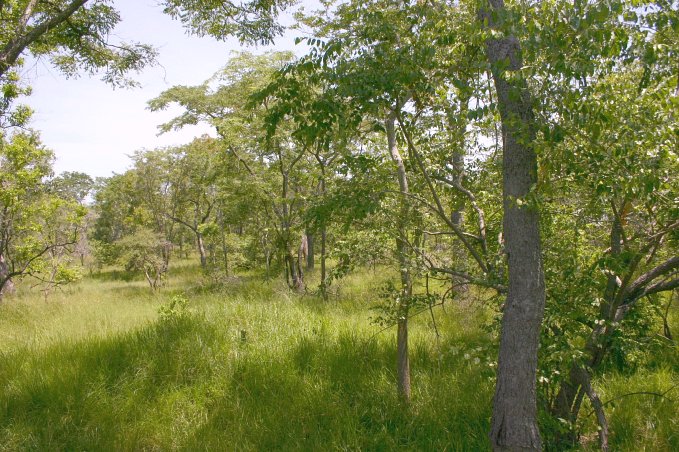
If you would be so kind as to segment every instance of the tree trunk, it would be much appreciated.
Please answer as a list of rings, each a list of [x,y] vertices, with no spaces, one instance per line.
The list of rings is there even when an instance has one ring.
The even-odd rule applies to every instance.
[[[386,122],[386,128],[389,151],[392,159],[397,167],[397,176],[401,196],[398,222],[398,234],[396,242],[397,259],[399,263],[401,280],[401,295],[398,310],[397,349],[398,361],[397,366],[398,392],[401,398],[406,402],[410,401],[411,389],[408,348],[408,324],[409,304],[412,293],[412,280],[410,272],[410,262],[407,241],[407,224],[409,212],[408,196],[409,192],[407,177],[405,166],[396,144],[395,121],[395,114],[391,113]]]
[[[321,231],[321,276],[320,283],[321,293],[324,300],[327,300],[327,290],[326,259],[326,228],[323,224]]]
[[[303,288],[303,274],[300,272],[301,268],[297,263],[291,251],[286,254],[286,275],[289,275],[289,287],[297,291],[301,291]]]
[[[307,271],[313,270],[315,266],[314,245],[314,235],[309,232],[306,233],[307,241],[307,254],[306,267]]]
[[[324,221],[321,226],[321,264],[320,287],[322,298],[327,301],[328,298],[327,293],[327,280],[326,257],[326,251],[327,229]],[[320,191],[321,197],[325,195],[326,190],[325,167],[321,164],[321,170]]]
[[[465,170],[464,161],[465,148],[464,150],[466,128],[468,123],[467,118],[468,104],[469,100],[466,94],[460,97],[460,107],[458,113],[449,112],[448,124],[453,137],[452,176],[452,181],[455,186],[462,187],[463,183]],[[466,271],[466,253],[464,247],[459,241],[455,241],[452,248],[454,262],[457,262],[457,268],[462,272]],[[462,230],[464,221],[464,201],[462,200],[456,203],[451,214],[451,222],[460,230]],[[468,292],[468,285],[466,280],[458,276],[453,276],[452,281],[458,293],[464,293]]]
[[[287,254],[284,258],[284,266],[286,283],[290,289],[291,288],[293,287],[291,283],[290,276],[291,272],[290,263],[288,259],[288,258]]]
[[[229,275],[229,268],[228,249],[225,235],[223,227],[221,230],[221,244],[223,256],[223,265],[224,271],[226,275]]]
[[[301,291],[304,287],[304,267],[306,259],[306,236],[303,236],[301,245],[298,250],[298,254],[296,263],[297,267],[298,283],[294,286],[296,290]]]
[[[197,246],[199,252],[201,269],[202,268],[204,271],[207,267],[207,259],[206,252],[202,235],[198,232],[196,232]]]
[[[504,70],[519,71],[522,67],[519,41],[509,33],[486,40],[486,49],[495,85],[502,123],[503,143],[503,231],[508,262],[508,292],[502,320],[496,388],[490,434],[491,445],[495,451],[541,450],[542,446],[537,420],[536,380],[538,346],[545,301],[545,288],[539,229],[539,214],[537,207],[529,205],[527,197],[537,182],[537,159],[533,144],[535,137],[535,124],[529,91],[524,80],[514,75],[509,82]],[[480,14],[492,28],[499,31],[508,29],[500,20],[506,13],[503,0],[489,0],[490,8]]]
[[[12,280],[9,276],[9,269],[2,255],[0,255],[0,300],[2,300],[3,295],[13,293],[15,288]]]

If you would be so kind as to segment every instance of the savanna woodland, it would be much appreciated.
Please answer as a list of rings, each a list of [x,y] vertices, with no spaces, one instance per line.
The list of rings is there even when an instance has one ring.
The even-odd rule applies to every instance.
[[[4,0],[0,4],[0,444],[2,450],[390,450],[512,451],[563,450],[677,451],[679,441],[679,2],[667,0],[458,0],[352,0],[297,4],[291,0],[161,0],[156,6],[196,36],[239,40],[248,49],[225,59],[223,69],[196,86],[174,86],[147,101],[151,112],[171,108],[179,114],[159,127],[161,133],[196,124],[208,125],[213,132],[182,145],[135,152],[127,171],[100,179],[79,171],[53,174],[54,155],[31,125],[31,110],[21,104],[31,89],[21,70],[26,58],[44,58],[69,77],[92,75],[117,88],[135,86],[135,73],[156,63],[157,49],[147,44],[112,40],[120,16],[112,0]],[[292,24],[303,53],[258,52],[258,45],[272,43]]]

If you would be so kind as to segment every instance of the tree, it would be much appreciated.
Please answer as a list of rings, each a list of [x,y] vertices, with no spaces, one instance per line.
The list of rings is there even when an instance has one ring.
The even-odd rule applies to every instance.
[[[55,283],[57,274],[63,267],[60,263],[56,262],[66,251],[70,252],[82,233],[82,221],[87,211],[74,200],[64,199],[51,193],[50,185],[46,178],[51,175],[52,153],[41,145],[36,134],[15,134],[8,142],[1,140],[0,146],[0,228],[0,294],[14,285],[13,280],[30,275],[43,280],[51,286]],[[54,267],[49,266],[54,261]]]
[[[197,248],[199,252],[201,267],[207,270],[207,258],[204,240],[204,232],[214,217],[219,194],[216,185],[222,174],[219,142],[208,137],[204,137],[195,140],[188,145],[175,150],[171,155],[168,195],[171,199],[172,211],[165,213],[167,217],[192,231],[195,236]]]
[[[503,150],[503,206],[504,210],[503,233],[509,273],[507,298],[503,311],[496,388],[490,437],[493,450],[542,450],[542,445],[537,419],[537,399],[536,390],[538,346],[545,302],[545,287],[539,224],[539,207],[529,198],[537,183],[537,155],[534,146],[536,129],[531,96],[526,83],[520,75],[508,76],[508,71],[520,71],[523,65],[520,41],[512,34],[508,13],[502,0],[489,0],[488,5],[480,14],[486,26],[495,34],[486,40],[486,51],[495,85],[502,122]]]
[[[52,191],[59,196],[65,199],[75,201],[82,205],[87,197],[94,188],[94,180],[87,174],[80,172],[64,172],[49,181],[49,184]]]
[[[53,65],[68,77],[76,77],[82,72],[90,74],[103,73],[102,79],[115,87],[134,86],[135,82],[128,78],[127,74],[132,71],[139,71],[144,67],[154,63],[157,51],[145,44],[119,42],[111,37],[111,32],[120,20],[118,12],[110,5],[108,0],[10,0],[0,2],[0,20],[3,24],[0,30],[0,84],[2,91],[0,98],[0,128],[25,127],[31,115],[31,109],[23,105],[14,105],[19,97],[31,94],[31,89],[23,84],[19,70],[23,64],[23,56],[29,55],[35,58],[49,57]]]
[[[583,118],[571,117],[560,122],[564,136],[548,150],[555,181],[561,195],[557,202],[560,212],[553,214],[563,236],[553,238],[549,256],[553,262],[550,273],[550,302],[546,324],[549,329],[542,341],[552,355],[544,358],[545,375],[556,384],[553,397],[548,400],[553,416],[568,421],[569,431],[561,437],[571,442],[577,438],[576,424],[584,397],[589,399],[597,414],[601,448],[606,449],[608,440],[608,425],[594,380],[616,355],[618,363],[626,361],[625,356],[637,348],[631,345],[647,339],[652,314],[648,308],[653,298],[678,286],[679,259],[676,252],[677,214],[670,200],[676,199],[678,187],[671,174],[676,173],[676,137],[671,130],[676,127],[676,118],[672,118],[672,85],[663,82],[639,93],[638,81],[643,79],[643,71],[636,63],[593,82],[577,96]]]
[[[103,80],[114,86],[127,86],[135,84],[125,76],[129,71],[137,71],[154,61],[155,51],[148,45],[113,42],[108,37],[121,18],[106,0],[59,0],[55,1],[35,0],[11,0],[0,2],[0,19],[4,25],[0,30],[0,84],[3,88],[0,103],[0,127],[7,129],[18,126],[25,127],[32,113],[26,106],[14,106],[15,99],[30,93],[30,89],[22,85],[18,70],[23,64],[22,56],[28,54],[34,57],[49,56],[53,64],[67,76],[76,76],[81,71],[93,74],[103,70]],[[36,266],[44,256],[71,245],[77,238],[77,234],[68,239],[41,237],[30,244],[18,246],[15,241],[23,226],[31,222],[27,219],[28,207],[20,213],[16,210],[15,200],[32,205],[25,196],[34,196],[35,192],[27,189],[27,180],[32,178],[37,192],[45,188],[41,181],[48,173],[37,174],[34,170],[45,165],[38,165],[30,171],[33,175],[22,181],[23,173],[15,175],[4,174],[3,184],[15,191],[6,193],[1,221],[3,234],[0,243],[1,278],[0,291],[13,277],[36,272]],[[10,153],[3,155],[5,166],[31,164],[30,160],[12,161],[17,155],[12,149],[40,148],[36,138],[24,133],[7,136],[3,134],[0,138]],[[54,188],[58,191],[75,181],[57,181]],[[38,225],[39,220],[33,219],[34,233],[47,233]],[[68,203],[72,201],[51,197],[53,203]],[[8,193],[13,193],[17,198],[11,199]],[[83,193],[72,193],[74,197]]]
[[[124,237],[115,244],[120,250],[120,255],[119,262],[122,263],[127,271],[136,271],[142,273],[147,281],[151,290],[155,291],[159,289],[163,278],[168,269],[165,258],[169,244],[162,236],[148,229],[140,228],[132,234]]]

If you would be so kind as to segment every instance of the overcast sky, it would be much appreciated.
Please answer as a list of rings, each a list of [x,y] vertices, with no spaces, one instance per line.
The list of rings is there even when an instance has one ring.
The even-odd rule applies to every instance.
[[[294,45],[295,32],[277,40],[276,46],[242,49],[234,37],[223,43],[210,38],[197,38],[186,34],[180,23],[163,14],[156,0],[119,0],[114,3],[122,15],[122,22],[114,32],[120,39],[151,44],[159,50],[159,66],[147,69],[141,74],[133,76],[143,87],[132,89],[113,89],[95,77],[83,76],[77,79],[66,79],[50,66],[48,60],[29,61],[23,70],[26,81],[33,87],[33,94],[23,101],[35,110],[31,126],[41,132],[42,142],[56,153],[55,172],[80,171],[95,176],[110,176],[113,172],[120,173],[130,167],[128,155],[137,150],[185,143],[204,133],[214,134],[208,126],[197,126],[157,136],[157,125],[176,115],[179,110],[152,113],[146,109],[146,102],[174,85],[196,85],[207,79],[224,65],[232,51],[247,50],[259,53],[268,50],[292,50],[299,53],[303,50]]]

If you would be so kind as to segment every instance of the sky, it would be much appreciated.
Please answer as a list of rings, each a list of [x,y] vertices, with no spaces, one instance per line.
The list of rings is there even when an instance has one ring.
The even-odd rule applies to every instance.
[[[114,89],[94,76],[83,75],[75,79],[67,79],[51,66],[47,59],[28,60],[23,70],[24,80],[33,88],[33,94],[22,101],[34,110],[31,127],[39,131],[43,144],[55,152],[56,160],[54,166],[56,174],[66,171],[84,172],[94,177],[106,177],[123,172],[132,165],[128,156],[139,150],[187,143],[194,137],[207,133],[214,136],[214,131],[207,125],[191,126],[177,132],[171,132],[158,136],[157,126],[177,115],[181,110],[177,108],[161,112],[152,112],[147,109],[147,101],[174,85],[195,85],[203,82],[224,66],[233,51],[246,50],[258,53],[268,50],[292,50],[299,54],[304,50],[293,43],[296,32],[291,32],[278,39],[275,46],[242,48],[236,38],[230,38],[224,43],[208,37],[198,38],[187,34],[180,23],[163,14],[157,0],[117,0],[115,4],[123,19],[113,34],[123,40],[140,42],[153,45],[159,51],[158,66],[145,69],[141,74],[131,74],[132,78],[141,84],[141,88],[127,89]]]

